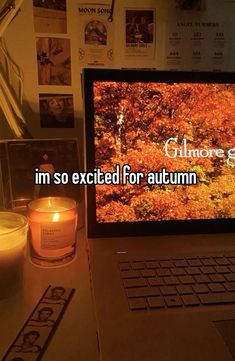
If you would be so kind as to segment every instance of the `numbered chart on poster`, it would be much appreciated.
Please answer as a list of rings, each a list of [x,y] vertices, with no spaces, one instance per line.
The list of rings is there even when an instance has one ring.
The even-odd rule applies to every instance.
[[[179,20],[174,23],[169,23],[166,27],[166,34],[164,62],[164,67],[169,70],[208,71],[225,71],[227,67],[229,54],[229,24],[225,24],[224,22],[206,21],[197,21]]]

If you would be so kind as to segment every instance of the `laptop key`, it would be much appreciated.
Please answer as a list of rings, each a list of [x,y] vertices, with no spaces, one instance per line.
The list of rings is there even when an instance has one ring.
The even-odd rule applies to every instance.
[[[163,278],[166,285],[175,285],[179,284],[179,280],[176,278],[178,277],[170,276],[169,277],[165,277]]]
[[[235,274],[233,273],[229,273],[231,274],[225,274],[225,277],[227,281],[231,282],[235,282]]]
[[[171,273],[175,276],[186,275],[186,272],[184,268],[180,267],[181,268],[173,268],[171,269]]]
[[[164,297],[166,303],[168,307],[180,307],[182,306],[182,302],[179,296],[177,295],[171,295],[173,296],[168,296]]]
[[[150,287],[148,290],[148,296],[156,296],[161,295],[159,287]]]
[[[190,266],[198,267],[203,265],[202,264],[202,263],[200,259],[188,259],[188,262]]]
[[[175,260],[174,263],[175,267],[187,267],[188,265],[187,261],[185,259],[181,259],[179,260]]]
[[[137,310],[146,309],[147,307],[145,300],[145,299],[138,298],[128,299],[129,306],[131,310]]]
[[[230,258],[228,259],[231,264],[235,265],[235,258],[233,257],[234,258]]]
[[[156,261],[146,261],[145,264],[148,270],[149,269],[155,269],[160,267],[158,262]]]
[[[155,277],[156,275],[154,271],[150,269],[145,269],[141,271],[142,276],[147,278],[148,277]]]
[[[222,257],[223,258],[215,258],[216,261],[218,265],[229,265],[230,264],[228,260],[226,258]]]
[[[141,287],[137,288],[128,288],[126,291],[126,293],[128,298],[139,298],[144,297],[159,296],[161,295],[160,292],[159,288],[155,287]]]
[[[163,308],[165,307],[165,303],[163,297],[150,297],[152,298],[147,298],[147,300],[148,304],[151,309],[156,308]]]
[[[181,297],[185,306],[199,306],[200,304],[198,297],[195,295],[182,295]]]
[[[202,273],[206,275],[209,274],[211,274],[216,273],[215,269],[211,266],[203,266],[200,268]]]
[[[164,268],[170,268],[174,267],[173,263],[171,261],[165,260],[163,260],[159,262],[161,267]]]
[[[138,271],[131,270],[127,270],[125,271],[121,271],[121,277],[124,279],[126,279],[139,278],[140,276]]]
[[[189,267],[185,268],[185,269],[187,273],[187,274],[192,275],[202,274],[201,273],[201,272],[199,268],[197,267]]]
[[[171,286],[161,286],[160,289],[163,296],[172,295],[176,295],[177,293],[175,287]]]
[[[221,292],[225,292],[225,289],[223,285],[219,283],[211,283],[209,284],[208,285],[208,286],[211,292],[216,292],[214,293]]]
[[[235,292],[232,292],[228,293],[216,293],[202,294],[198,295],[199,298],[202,304],[206,305],[215,304],[221,304],[234,303],[235,301]]]
[[[212,282],[214,283],[218,283],[225,282],[225,279],[223,275],[221,274],[212,274],[209,276]]]
[[[147,286],[147,284],[146,280],[141,278],[136,278],[138,279],[127,279],[123,280],[124,284],[125,289],[126,288],[143,287]]]
[[[231,272],[235,273],[235,265],[231,265],[227,267],[229,268]]]
[[[195,275],[194,278],[197,283],[208,283],[210,282],[210,278],[206,275]]]
[[[169,276],[171,275],[171,271],[167,268],[163,268],[161,269],[157,269],[156,272],[159,277]]]
[[[151,286],[159,286],[164,285],[164,281],[163,278],[157,277],[153,278],[148,278],[148,282],[150,285]]]
[[[206,259],[202,259],[202,264],[205,266],[215,266],[216,265],[216,261],[212,258],[204,258]]]
[[[209,289],[206,284],[197,284],[192,286],[194,291],[196,294],[203,293],[209,293]]]
[[[227,282],[229,283],[225,283],[224,285],[227,290],[227,291],[231,292],[235,292],[235,282]]]
[[[184,276],[179,276],[179,279],[182,284],[191,284],[195,283],[195,281],[192,276],[188,275]]]
[[[225,274],[230,272],[227,266],[215,266],[215,268],[216,272],[221,274]]]
[[[187,294],[192,294],[194,293],[192,287],[189,285],[179,285],[177,286],[176,287],[177,291],[180,295]]]

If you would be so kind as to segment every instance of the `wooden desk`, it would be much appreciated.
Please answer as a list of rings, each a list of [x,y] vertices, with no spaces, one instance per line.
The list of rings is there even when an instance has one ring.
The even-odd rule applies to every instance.
[[[60,268],[46,269],[35,266],[27,259],[25,264],[23,289],[15,296],[6,300],[0,300],[0,359],[1,359],[14,339],[49,284],[56,284],[64,286],[74,287],[76,291],[55,334],[52,339],[42,359],[44,361],[97,361],[99,358],[96,333],[95,320],[93,309],[89,277],[89,272],[84,232],[79,232],[78,238],[77,257],[71,264]]]

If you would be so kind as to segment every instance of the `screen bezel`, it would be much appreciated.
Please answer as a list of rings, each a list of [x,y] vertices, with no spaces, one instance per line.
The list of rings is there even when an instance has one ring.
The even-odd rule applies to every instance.
[[[83,91],[85,110],[84,122],[85,140],[85,163],[87,172],[91,172],[95,168],[94,121],[93,84],[96,81],[143,82],[159,82],[172,83],[176,82],[201,83],[226,83],[228,84],[235,83],[235,72],[179,72],[167,71],[145,70],[96,69],[83,69]],[[235,228],[235,218],[211,219],[154,221],[128,222],[102,223],[98,223],[96,219],[96,197],[94,184],[86,187],[86,212],[87,234],[89,238],[103,237],[138,236],[147,236],[159,234],[185,234],[208,233],[225,233],[234,232]]]

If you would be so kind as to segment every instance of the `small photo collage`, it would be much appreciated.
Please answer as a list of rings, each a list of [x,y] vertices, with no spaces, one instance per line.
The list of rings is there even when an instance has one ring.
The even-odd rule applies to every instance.
[[[40,124],[41,128],[74,128],[74,110],[73,95],[69,93],[56,94],[52,91],[48,92],[48,86],[51,86],[53,90],[55,86],[64,86],[69,87],[72,85],[71,72],[71,48],[69,36],[65,38],[58,34],[67,34],[67,0],[33,0],[34,26],[36,35],[35,40],[37,59],[38,84],[41,88],[39,98]],[[47,91],[43,92],[44,86],[47,86]]]

